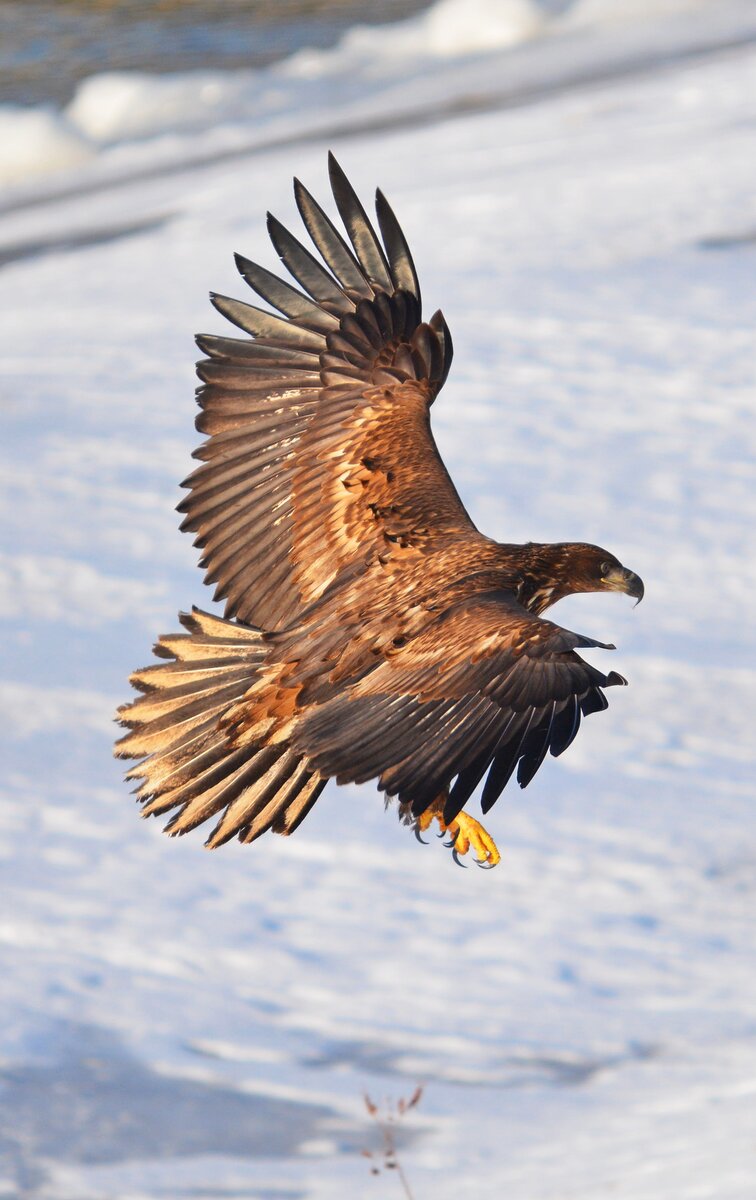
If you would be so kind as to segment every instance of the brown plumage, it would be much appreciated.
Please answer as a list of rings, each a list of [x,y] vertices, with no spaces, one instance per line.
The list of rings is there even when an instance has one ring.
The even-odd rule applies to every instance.
[[[208,437],[195,454],[203,463],[185,482],[190,492],[180,506],[217,599],[225,599],[225,620],[196,610],[180,618],[187,632],[160,638],[154,652],[164,661],[131,676],[141,696],[118,712],[129,733],[117,744],[117,754],[139,760],[127,776],[142,781],[137,793],[145,814],[173,812],[167,830],[177,834],[217,817],[210,846],[236,835],[249,842],[269,828],[286,835],[296,828],[332,776],[339,782],[372,780],[416,817],[443,796],[445,820],[452,821],[483,779],[482,808],[487,812],[515,770],[521,787],[530,781],[548,752],[561,754],[575,737],[582,716],[607,707],[604,689],[626,681],[613,672],[606,676],[578,656],[577,648],[602,645],[541,618],[543,610],[568,593],[617,589],[641,599],[643,583],[611,554],[590,544],[502,545],[479,533],[466,512],[435,447],[428,414],[452,363],[452,342],[441,312],[423,322],[419,285],[409,248],[388,202],[377,192],[378,237],[334,157],[328,161],[334,197],[349,243],[297,180],[296,203],[322,263],[270,215],[267,224],[276,251],[302,290],[238,256],[239,270],[252,289],[280,314],[215,295],[214,306],[250,337],[200,336],[198,429]]]

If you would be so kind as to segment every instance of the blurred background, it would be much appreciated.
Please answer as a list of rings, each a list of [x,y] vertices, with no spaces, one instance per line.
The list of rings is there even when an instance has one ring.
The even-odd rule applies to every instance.
[[[370,1174],[381,1141],[362,1094],[385,1106],[424,1086],[421,1102],[401,1120],[400,1155],[415,1199],[746,1200],[756,1180],[756,929],[753,712],[756,701],[753,288],[756,247],[756,9],[750,0],[388,0],[369,9],[355,2],[0,3],[0,484],[4,503],[0,539],[2,801],[0,805],[0,1196],[55,1200],[389,1197],[401,1194],[395,1171]],[[440,841],[420,847],[372,787],[328,789],[295,837],[205,852],[201,832],[174,842],[139,817],[111,753],[114,708],[128,698],[127,676],[192,603],[217,611],[174,511],[194,448],[194,333],[226,331],[206,292],[245,296],[232,252],[278,267],[264,227],[268,208],[303,238],[290,184],[296,173],[331,212],[325,161],[332,148],[369,209],[376,185],[388,194],[412,246],[428,314],[441,306],[454,336],[455,364],[432,416],[439,446],[474,521],[499,540],[585,540],[605,545],[646,580],[641,608],[618,596],[573,597],[556,608],[555,620],[619,648],[593,660],[630,678],[561,759],[546,763],[526,792],[510,786],[487,821],[504,855],[496,871],[459,870]]]
[[[0,36],[2,40],[0,99],[30,104],[47,100],[64,103],[71,99],[76,85],[88,75],[104,70],[178,71],[211,67],[262,67],[305,46],[331,47],[349,26],[368,19],[371,26],[398,20],[429,6],[424,0],[385,0],[369,8],[355,0],[223,0],[215,5],[199,0],[30,0],[0,4]]]

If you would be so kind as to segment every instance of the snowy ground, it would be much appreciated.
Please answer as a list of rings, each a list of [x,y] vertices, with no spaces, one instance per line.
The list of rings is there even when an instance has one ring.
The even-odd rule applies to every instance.
[[[1,226],[5,524],[0,566],[6,657],[0,688],[5,792],[0,833],[6,899],[0,919],[0,1195],[49,1200],[139,1200],[144,1197],[311,1198],[399,1196],[396,1177],[372,1177],[359,1149],[376,1144],[361,1094],[396,1098],[426,1084],[402,1157],[416,1197],[527,1200],[749,1200],[756,1192],[756,867],[753,715],[756,698],[754,415],[756,45],[733,36],[730,46],[544,96],[528,104],[352,137],[326,138],[161,174],[162,141],[137,147],[153,176],[76,193],[76,171],[20,207],[8,191]],[[369,788],[328,790],[297,836],[206,854],[198,836],[173,843],[138,818],[110,755],[111,713],[156,633],[176,627],[176,609],[210,601],[172,510],[193,444],[193,331],[222,327],[206,303],[207,288],[243,295],[231,251],[275,265],[263,228],[266,207],[293,224],[292,173],[324,195],[326,145],[331,143],[363,196],[381,184],[411,239],[429,311],[441,304],[456,341],[455,367],[433,414],[441,448],[475,520],[502,540],[586,539],[606,545],[645,579],[648,597],[636,612],[623,597],[576,597],[556,610],[566,625],[619,645],[611,663],[632,682],[525,791],[507,790],[489,821],[505,856],[496,872],[458,871],[439,842],[420,848]],[[494,60],[466,61],[469,79]]]

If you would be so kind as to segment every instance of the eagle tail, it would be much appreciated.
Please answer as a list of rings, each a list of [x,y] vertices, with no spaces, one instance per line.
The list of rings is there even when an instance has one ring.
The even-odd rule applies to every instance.
[[[300,824],[324,788],[327,781],[285,743],[238,746],[222,719],[254,683],[266,653],[262,632],[194,609],[179,618],[187,633],[162,636],[155,646],[156,657],[169,660],[133,673],[130,681],[143,695],[118,709],[117,720],[130,731],[115,744],[117,757],[140,759],[125,778],[140,781],[136,791],[144,816],[175,812],[165,829],[171,836],[185,833],[213,817],[220,817],[206,844],[213,849],[237,835],[242,842],[250,842],[269,829],[288,836]]]

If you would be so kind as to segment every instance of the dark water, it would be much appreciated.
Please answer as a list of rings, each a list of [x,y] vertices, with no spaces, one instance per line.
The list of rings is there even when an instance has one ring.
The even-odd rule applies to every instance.
[[[0,0],[0,102],[31,104],[43,102],[67,103],[80,79],[101,71],[132,69],[161,73],[194,69],[260,67],[306,46],[323,48],[334,44],[349,25],[359,22],[376,24],[403,18],[428,6],[429,0],[375,0],[369,5],[357,0],[178,0]]]

